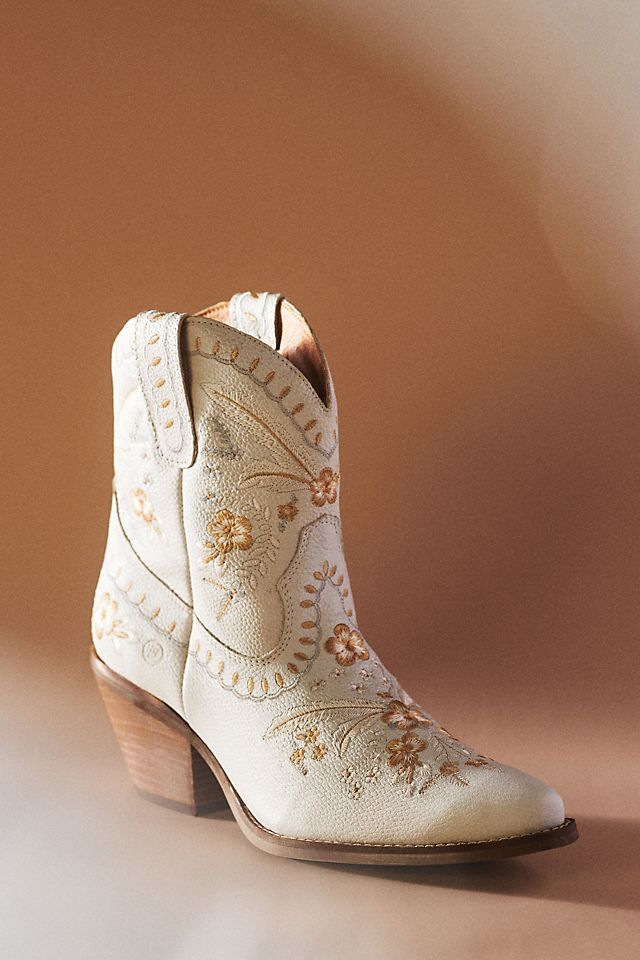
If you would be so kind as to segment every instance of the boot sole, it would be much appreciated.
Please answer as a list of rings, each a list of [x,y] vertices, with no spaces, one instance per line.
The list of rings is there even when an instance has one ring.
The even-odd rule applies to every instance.
[[[92,649],[91,664],[101,695],[135,787],[146,799],[197,816],[228,807],[246,838],[258,848],[273,855],[301,860],[380,865],[434,865],[485,861],[517,856],[568,845],[579,838],[575,820],[569,817],[557,826],[533,833],[487,841],[414,845],[344,843],[287,837],[268,830],[256,820],[236,792],[221,766],[207,746],[178,714],[161,701],[111,670]]]

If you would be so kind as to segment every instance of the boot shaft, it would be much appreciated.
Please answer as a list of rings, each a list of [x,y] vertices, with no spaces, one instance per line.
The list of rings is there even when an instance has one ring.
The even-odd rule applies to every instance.
[[[114,494],[108,549],[96,597],[96,617],[107,623],[123,617],[112,608],[135,567],[134,613],[147,619],[135,629],[113,628],[130,639],[111,637],[130,659],[128,666],[117,660],[114,667],[134,682],[141,682],[135,652],[149,647],[133,641],[159,625],[158,596],[170,598],[172,609],[179,603],[185,643],[175,650],[175,625],[168,650],[165,637],[158,637],[165,663],[171,660],[172,706],[182,708],[180,684],[194,618],[212,639],[232,654],[232,664],[219,661],[220,683],[241,697],[271,697],[292,688],[309,669],[321,649],[320,603],[327,619],[354,632],[357,628],[343,555],[340,521],[337,410],[329,368],[311,329],[293,306],[275,294],[240,294],[195,316],[146,312],[128,321],[115,340],[112,357],[114,393]],[[123,568],[110,589],[103,582],[118,568]],[[99,654],[110,654],[98,637]],[[144,605],[153,596],[152,610]]]

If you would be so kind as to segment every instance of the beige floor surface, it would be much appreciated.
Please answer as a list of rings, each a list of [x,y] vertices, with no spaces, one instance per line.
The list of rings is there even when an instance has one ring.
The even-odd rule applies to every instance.
[[[444,868],[376,868],[309,864],[272,858],[249,846],[228,814],[196,820],[144,802],[132,790],[88,672],[52,682],[45,665],[28,673],[18,658],[3,669],[3,761],[2,818],[5,825],[2,856],[3,892],[0,901],[3,956],[17,960],[112,960],[208,960],[212,958],[384,958],[537,958],[569,960],[631,960],[640,955],[638,876],[640,859],[640,820],[610,818],[602,814],[603,795],[582,790],[574,813],[580,820],[582,839],[570,848],[501,863]]]

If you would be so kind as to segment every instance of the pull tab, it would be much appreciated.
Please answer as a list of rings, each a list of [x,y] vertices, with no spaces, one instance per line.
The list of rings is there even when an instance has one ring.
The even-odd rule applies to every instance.
[[[275,350],[279,346],[278,315],[278,305],[283,295],[272,293],[259,293],[245,292],[233,296],[229,302],[229,323],[234,327],[260,340]]]
[[[195,459],[195,437],[190,405],[185,385],[180,354],[180,329],[186,314],[146,311],[135,317],[135,348],[138,373],[150,421],[153,427],[158,449],[163,457],[171,463],[181,468],[191,467]]]

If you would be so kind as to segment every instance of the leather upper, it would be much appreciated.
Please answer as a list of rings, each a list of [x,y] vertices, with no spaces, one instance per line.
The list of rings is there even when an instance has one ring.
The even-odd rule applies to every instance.
[[[491,760],[456,739],[406,694],[359,631],[342,545],[336,398],[327,368],[327,395],[323,400],[302,371],[275,349],[282,301],[278,295],[241,294],[198,317],[145,313],[124,327],[114,346],[115,490],[107,551],[94,606],[93,635],[98,653],[109,666],[173,706],[214,752],[248,809],[263,826],[286,836],[330,842],[413,844],[497,839],[556,826],[565,817],[562,802],[553,789],[525,774]]]

